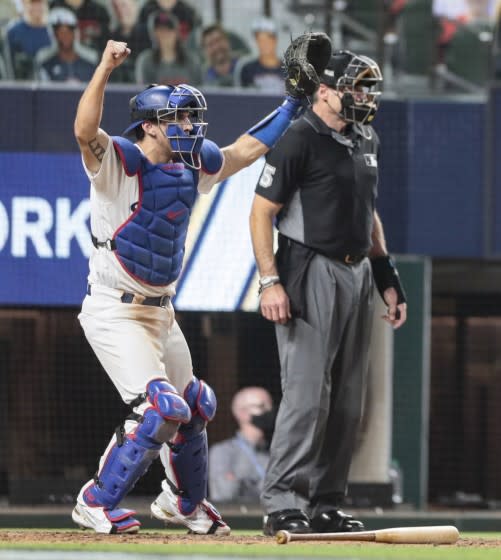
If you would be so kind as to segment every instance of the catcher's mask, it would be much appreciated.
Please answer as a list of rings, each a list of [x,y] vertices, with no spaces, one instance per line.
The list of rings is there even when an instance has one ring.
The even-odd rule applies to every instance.
[[[381,93],[380,89],[383,79],[379,66],[374,60],[368,57],[343,50],[334,52],[330,60],[320,78],[321,82],[343,94],[341,115],[346,122],[366,124],[373,120],[378,108]]]
[[[158,123],[167,121],[166,135],[170,142],[172,150],[182,162],[194,169],[200,169],[201,165],[199,155],[206,132],[208,123],[204,121],[204,114],[207,109],[207,104],[204,96],[199,90],[186,84],[181,84],[177,86],[168,86],[154,84],[132,98],[129,103],[131,123],[124,131],[122,135],[127,135],[144,121],[149,120],[157,120]],[[189,132],[185,132],[182,125],[187,115],[190,120],[192,127]]]

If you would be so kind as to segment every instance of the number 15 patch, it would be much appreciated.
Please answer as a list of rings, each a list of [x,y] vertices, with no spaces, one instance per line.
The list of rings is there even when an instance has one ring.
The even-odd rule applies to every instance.
[[[266,163],[264,167],[260,178],[258,183],[260,187],[267,188],[272,185],[274,175],[276,171],[276,167]]]

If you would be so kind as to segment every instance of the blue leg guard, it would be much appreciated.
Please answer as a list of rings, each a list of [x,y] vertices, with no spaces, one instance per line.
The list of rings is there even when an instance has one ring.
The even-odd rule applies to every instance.
[[[302,108],[302,103],[300,99],[287,96],[283,104],[276,109],[262,120],[246,132],[264,144],[269,148],[272,148],[288,128],[294,118],[298,116]]]
[[[208,447],[206,429],[207,423],[212,420],[216,412],[217,402],[213,390],[204,382],[194,377],[184,392],[184,397],[192,412],[192,418],[190,422],[181,426],[173,442],[169,443],[169,465],[174,481],[170,481],[168,476],[167,481],[171,483],[171,488],[178,496],[178,505],[180,512],[184,515],[190,515],[201,501],[205,499],[207,495],[208,469]]]
[[[84,502],[90,506],[97,506],[112,510],[134,486],[139,478],[145,473],[153,461],[157,458],[162,445],[174,436],[180,424],[187,424],[191,418],[191,411],[185,400],[178,394],[173,386],[162,380],[154,380],[147,385],[147,402],[152,405],[147,408],[143,416],[132,415],[125,424],[127,430],[121,426],[117,431],[101,461],[100,469],[93,483],[83,493]]]

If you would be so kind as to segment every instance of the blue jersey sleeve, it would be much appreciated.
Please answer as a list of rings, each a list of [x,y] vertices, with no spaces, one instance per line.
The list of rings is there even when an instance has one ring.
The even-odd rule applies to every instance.
[[[293,120],[297,117],[302,110],[302,104],[301,100],[287,96],[284,102],[276,109],[262,120],[246,132],[264,144],[269,148],[273,147],[288,128]]]

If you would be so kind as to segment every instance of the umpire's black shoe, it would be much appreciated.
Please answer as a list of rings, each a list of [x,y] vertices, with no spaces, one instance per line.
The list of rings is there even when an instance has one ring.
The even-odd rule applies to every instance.
[[[306,513],[298,509],[285,509],[273,512],[267,515],[263,528],[263,534],[269,536],[274,536],[278,531],[283,530],[293,533],[311,533],[310,521]]]
[[[365,528],[362,522],[345,513],[342,510],[334,509],[312,518],[310,524],[312,531],[316,533],[343,532],[354,532],[363,531]]]

